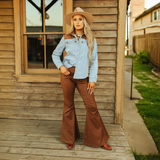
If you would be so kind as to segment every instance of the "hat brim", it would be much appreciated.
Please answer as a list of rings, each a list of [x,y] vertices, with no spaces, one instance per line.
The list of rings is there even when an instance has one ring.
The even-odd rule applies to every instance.
[[[71,26],[71,20],[72,16],[79,14],[85,16],[88,24],[89,24],[89,25],[93,23],[93,17],[90,13],[86,12],[70,12],[72,13],[67,13],[69,14],[65,15],[64,19],[67,24]]]

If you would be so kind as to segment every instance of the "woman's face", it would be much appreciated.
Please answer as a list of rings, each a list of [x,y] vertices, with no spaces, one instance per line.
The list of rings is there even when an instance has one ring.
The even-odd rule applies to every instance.
[[[73,24],[76,30],[83,29],[84,25],[84,17],[81,15],[74,15],[73,20]]]

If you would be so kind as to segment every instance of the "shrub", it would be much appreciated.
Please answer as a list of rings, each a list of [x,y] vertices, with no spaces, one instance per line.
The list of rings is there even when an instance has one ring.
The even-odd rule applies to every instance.
[[[145,50],[142,50],[139,52],[140,53],[135,55],[135,59],[141,63],[146,64],[150,63],[149,62],[149,51]]]
[[[137,58],[137,54],[135,52],[133,55],[133,59],[136,59]]]

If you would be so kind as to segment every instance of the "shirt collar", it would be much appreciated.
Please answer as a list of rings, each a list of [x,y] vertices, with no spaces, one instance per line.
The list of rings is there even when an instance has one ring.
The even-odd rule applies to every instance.
[[[76,37],[77,37],[75,33],[75,31],[71,32],[71,35],[75,36]],[[86,38],[86,36],[87,35],[83,34],[79,37],[85,36]]]

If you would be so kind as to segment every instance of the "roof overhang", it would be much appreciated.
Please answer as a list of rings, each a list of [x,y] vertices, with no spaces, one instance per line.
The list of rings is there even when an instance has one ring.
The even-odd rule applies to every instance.
[[[143,29],[155,27],[160,27],[160,23],[155,23],[157,24],[153,24],[141,27],[140,28],[132,29],[131,32],[139,30],[143,30]]]
[[[155,5],[154,6],[146,10],[141,14],[136,17],[135,16],[135,21],[148,14],[154,10],[160,7],[160,3],[159,3]]]

